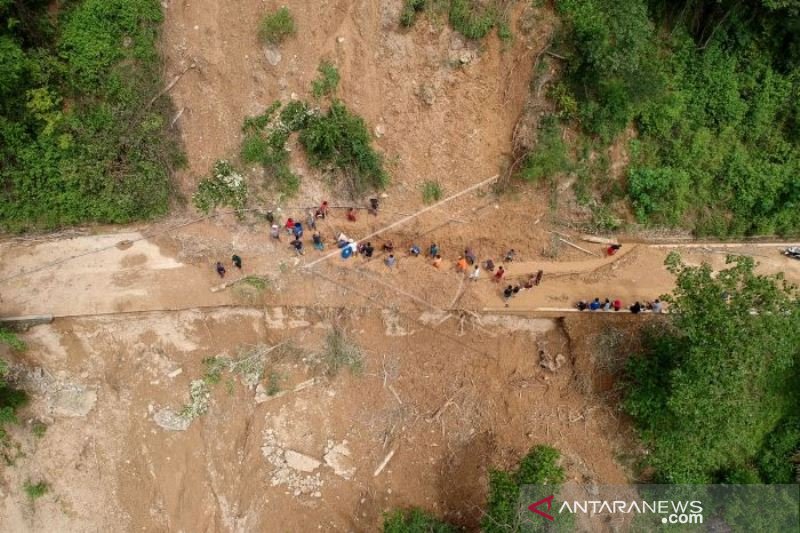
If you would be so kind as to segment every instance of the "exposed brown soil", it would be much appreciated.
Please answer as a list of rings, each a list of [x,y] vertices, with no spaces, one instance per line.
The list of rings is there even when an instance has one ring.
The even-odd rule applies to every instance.
[[[263,218],[224,215],[197,221],[194,213],[178,213],[166,221],[123,228],[92,228],[51,236],[16,238],[0,242],[0,315],[53,314],[56,321],[23,334],[30,349],[22,355],[1,351],[33,398],[13,432],[12,465],[0,467],[0,531],[376,531],[388,509],[416,505],[474,531],[480,519],[490,468],[512,468],[533,444],[548,444],[561,450],[568,477],[579,482],[624,483],[631,479],[636,442],[618,407],[614,389],[619,368],[636,348],[636,329],[662,317],[541,311],[595,297],[645,301],[670,291],[674,281],[662,266],[667,252],[678,250],[687,262],[723,268],[726,252],[755,256],[763,273],[785,272],[788,280],[800,283],[800,262],[786,261],[775,246],[658,247],[626,241],[615,257],[567,232],[588,254],[558,241],[548,194],[527,186],[498,197],[486,186],[371,240],[378,250],[389,239],[397,246],[398,266],[388,270],[379,251],[371,261],[333,257],[309,269],[324,254],[313,250],[295,257],[285,240],[271,241]],[[339,231],[358,239],[422,208],[421,182],[438,179],[448,196],[501,171],[511,152],[512,128],[528,102],[533,60],[552,35],[552,16],[520,2],[513,14],[517,39],[505,46],[493,35],[481,44],[467,42],[439,22],[423,18],[407,32],[396,26],[401,0],[289,0],[299,32],[279,47],[281,59],[273,66],[255,36],[259,18],[279,3],[250,0],[227,2],[165,1],[164,49],[168,79],[194,63],[172,91],[190,167],[178,177],[187,196],[217,158],[237,156],[242,119],[294,94],[306,98],[320,58],[332,59],[343,73],[339,96],[382,133],[375,142],[386,156],[393,180],[378,216],[347,222],[339,211],[318,224],[329,248]],[[190,421],[173,416],[190,401],[190,384],[207,373],[202,359],[288,341],[298,350],[277,349],[267,356],[268,368],[257,387],[227,370],[209,390],[208,412]],[[473,283],[452,268],[466,246],[498,263],[508,248],[517,249],[517,259],[506,265],[511,284],[543,269],[543,284],[503,304],[498,285],[485,275]],[[362,372],[326,375],[319,356],[334,325],[362,350]],[[293,165],[304,174],[300,196],[276,215],[300,217],[322,198],[345,202],[293,151]],[[405,252],[413,242],[424,247],[438,242],[445,259],[442,270]],[[50,493],[32,503],[21,488],[27,480],[47,480]],[[265,290],[230,282],[251,274],[269,280]],[[49,425],[42,439],[33,436],[30,426],[37,420]],[[218,259],[230,267],[224,281],[213,270]],[[245,259],[241,273],[229,264],[233,252]],[[252,184],[261,181],[257,171],[248,170]],[[374,472],[393,450],[382,472]]]

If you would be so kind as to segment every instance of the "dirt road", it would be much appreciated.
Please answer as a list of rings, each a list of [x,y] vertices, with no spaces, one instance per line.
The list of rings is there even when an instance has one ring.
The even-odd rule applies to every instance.
[[[150,239],[134,231],[30,242],[10,241],[0,244],[0,255],[4,259],[0,268],[0,315],[51,314],[58,317],[200,308],[242,304],[234,288],[213,292],[212,288],[243,276],[258,275],[273,279],[269,300],[271,304],[309,306],[324,300],[330,306],[354,304],[363,290],[381,300],[384,306],[415,304],[439,309],[464,308],[475,311],[500,307],[500,285],[491,282],[486,274],[477,282],[467,281],[447,263],[441,271],[432,267],[428,259],[408,257],[402,250],[398,266],[391,270],[383,265],[381,252],[368,262],[356,258],[346,261],[336,257],[314,266],[310,273],[302,267],[324,255],[313,250],[298,258],[284,242],[270,242],[265,225],[234,229],[230,238],[224,234],[228,228],[207,221]],[[769,274],[784,272],[788,280],[800,284],[800,263],[779,255],[780,245],[757,245],[749,244],[700,247],[630,244],[613,257],[572,256],[572,260],[529,260],[530,250],[519,250],[519,259],[506,265],[508,283],[515,283],[540,269],[545,272],[542,285],[511,300],[509,309],[571,307],[577,300],[598,297],[619,298],[624,302],[652,299],[671,291],[673,280],[662,264],[668,252],[679,251],[688,264],[710,263],[716,270],[724,267],[726,254],[752,255],[759,263],[758,271]],[[228,272],[225,280],[219,278],[212,267],[217,259],[227,262]],[[233,252],[245,258],[242,272],[229,263]],[[176,241],[198,246],[197,256],[175,246]],[[602,246],[583,243],[600,256]]]

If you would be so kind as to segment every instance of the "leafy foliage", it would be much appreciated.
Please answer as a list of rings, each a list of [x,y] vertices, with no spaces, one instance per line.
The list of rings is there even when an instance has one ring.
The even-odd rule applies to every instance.
[[[561,129],[557,122],[550,117],[545,117],[540,126],[536,147],[525,156],[520,173],[521,178],[530,181],[538,181],[544,178],[551,178],[556,174],[571,167],[566,145],[563,140]]]
[[[269,14],[265,15],[260,24],[258,36],[261,40],[267,43],[275,45],[280,43],[288,37],[296,33],[296,27],[294,19],[288,8],[284,6]]]
[[[431,204],[440,200],[443,195],[443,191],[441,185],[436,181],[428,180],[423,183],[422,188],[422,192],[423,202],[426,204]]]
[[[639,136],[632,144],[627,190],[639,220],[652,223],[691,226],[699,235],[796,234],[800,229],[800,187],[796,178],[800,168],[798,95],[800,91],[800,16],[795,2],[712,0],[669,2],[662,0],[560,0],[556,6],[564,21],[563,52],[568,59],[566,80],[577,105],[577,113],[572,113],[570,100],[562,89],[552,91],[564,119],[575,116],[585,132],[609,143],[630,125],[635,125]]]
[[[276,100],[265,112],[258,116],[245,119],[243,129],[246,135],[241,148],[241,157],[244,163],[258,163],[263,166],[267,177],[271,179],[270,184],[276,185],[279,191],[286,196],[292,196],[299,190],[300,180],[289,168],[289,154],[285,147],[291,133],[305,127],[309,116],[308,108],[305,103],[297,101],[291,102],[282,107],[280,102]]]
[[[83,0],[63,5],[57,17],[49,14],[47,2],[0,2],[0,19],[9,22],[0,27],[0,226],[9,229],[48,228],[87,221],[120,223],[165,214],[172,190],[169,172],[182,161],[176,136],[168,128],[171,106],[167,97],[154,98],[161,90],[161,66],[157,48],[157,30],[163,18],[158,0]]]
[[[40,481],[34,484],[29,480],[25,482],[23,487],[25,492],[31,500],[35,500],[45,495],[49,491],[49,487],[48,483],[44,481]]]
[[[337,375],[339,371],[345,368],[349,368],[352,373],[357,374],[363,372],[363,355],[360,347],[348,339],[343,331],[339,328],[335,328],[327,335],[322,355],[322,361],[326,375],[333,377]]]
[[[427,0],[405,0],[404,3],[400,18],[400,24],[405,27],[409,27],[413,25],[416,19],[417,13],[422,11],[426,8]]]
[[[532,448],[524,458],[515,472],[495,471],[490,472],[489,491],[486,513],[481,523],[482,530],[486,533],[498,533],[512,531],[518,531],[520,527],[520,495],[522,487],[528,485],[553,485],[552,493],[557,492],[559,485],[565,481],[565,474],[563,469],[558,463],[560,456],[559,452],[553,448],[541,444]]]
[[[457,530],[455,526],[441,521],[434,516],[418,508],[413,508],[406,510],[396,510],[391,513],[387,513],[384,517],[383,532],[386,533],[455,533]]]
[[[15,424],[18,422],[16,414],[17,410],[28,402],[28,398],[24,391],[13,388],[7,381],[9,371],[7,362],[0,358],[0,451],[6,443],[7,435],[3,425],[8,424]]]
[[[220,160],[215,163],[211,176],[202,180],[198,186],[198,190],[193,196],[193,202],[198,209],[207,213],[219,206],[229,206],[240,212],[245,207],[247,200],[247,184],[242,175],[227,161]]]
[[[388,176],[383,167],[382,157],[370,146],[370,134],[362,118],[350,112],[342,102],[334,101],[326,113],[315,114],[309,118],[308,125],[300,134],[300,141],[306,151],[312,165],[317,166],[329,164],[341,170],[347,181],[346,185],[352,194],[357,194],[366,190],[384,188],[388,183]]]
[[[415,22],[418,14],[427,10],[436,11],[445,11],[451,27],[469,39],[482,39],[496,27],[501,40],[508,41],[513,37],[504,10],[508,0],[405,0],[400,16],[400,24],[405,27],[411,27]]]
[[[800,310],[795,289],[784,284],[780,277],[767,277],[754,274],[752,259],[745,257],[728,258],[731,267],[714,274],[708,265],[693,267],[683,265],[675,254],[667,259],[668,268],[678,277],[674,296],[666,298],[671,306],[671,327],[651,332],[645,342],[646,354],[631,359],[628,366],[628,390],[624,405],[627,412],[633,417],[650,452],[647,460],[656,470],[656,480],[668,483],[706,483],[729,479],[731,472],[744,472],[762,452],[765,441],[784,417],[799,412],[800,357],[797,347],[800,343]],[[766,450],[785,458],[792,439],[790,433],[786,443],[766,441]],[[773,458],[764,457],[764,472],[776,472]],[[769,473],[765,479],[780,479],[783,474]]]
[[[322,61],[318,68],[319,77],[312,81],[312,92],[315,97],[320,98],[324,96],[328,96],[333,95],[338,86],[340,79],[340,75],[335,65],[328,61]]]

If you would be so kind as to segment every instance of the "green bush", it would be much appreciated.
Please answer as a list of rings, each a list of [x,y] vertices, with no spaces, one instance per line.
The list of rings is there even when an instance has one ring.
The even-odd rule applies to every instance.
[[[273,13],[265,15],[262,20],[259,27],[259,38],[264,42],[275,45],[281,43],[287,37],[296,33],[296,28],[294,19],[287,7],[281,7]]]
[[[423,183],[422,188],[422,192],[423,202],[426,204],[431,204],[441,200],[443,195],[443,191],[440,184],[436,181],[428,180]]]
[[[307,104],[298,100],[294,100],[287,103],[281,111],[280,117],[283,124],[288,130],[293,132],[301,130],[306,127],[309,117],[309,110]]]
[[[195,205],[200,211],[207,213],[219,206],[229,206],[240,212],[245,208],[247,200],[247,184],[242,175],[228,161],[220,160],[215,163],[211,176],[202,180],[198,186],[198,190],[192,198]]]
[[[795,482],[797,463],[793,463],[792,459],[800,450],[800,416],[790,416],[777,426],[775,430],[766,437],[764,444],[757,455],[756,463],[764,482],[775,484],[789,484]]]
[[[551,493],[556,493],[565,479],[564,469],[558,465],[560,455],[558,451],[548,446],[540,445],[533,447],[530,451],[522,460],[517,470],[513,472],[495,471],[490,472],[489,487],[486,512],[481,522],[481,529],[486,533],[498,533],[512,531],[520,531],[522,527],[520,512],[520,499],[522,487],[528,485],[552,485]],[[526,531],[534,525],[525,522]]]
[[[183,163],[176,134],[168,128],[173,111],[167,96],[152,100],[162,89],[161,64],[157,47],[157,35],[162,16],[158,0],[84,0],[63,5],[58,17],[51,16],[45,3],[0,2],[0,19],[21,22],[0,27],[0,162],[0,183],[0,227],[17,231],[34,228],[49,228],[88,221],[120,223],[166,214],[172,192],[170,170]]]
[[[18,422],[16,414],[18,409],[25,405],[28,400],[28,396],[24,391],[14,388],[8,383],[7,378],[9,372],[8,363],[0,358],[0,452],[6,442],[7,435],[3,425],[8,424],[15,424]],[[0,329],[0,343],[9,345],[16,350],[22,350],[26,347],[16,336],[9,332]]]
[[[370,146],[371,138],[363,119],[351,113],[341,101],[334,101],[327,112],[310,117],[307,128],[300,132],[300,141],[306,151],[312,165],[319,166],[329,164],[339,169],[347,180],[345,185],[351,194],[361,193],[369,189],[384,188],[388,183],[388,176],[383,167],[382,157]]]
[[[449,14],[449,21],[451,26],[465,37],[469,39],[480,39],[486,36],[498,22],[499,13],[493,2],[483,3],[476,0],[451,0]]]
[[[564,22],[558,51],[566,57],[566,92],[557,84],[551,92],[561,119],[578,118],[583,131],[607,144],[633,124],[639,133],[631,148],[628,192],[640,220],[661,224],[685,225],[700,235],[737,236],[751,234],[795,235],[800,229],[800,189],[795,184],[800,165],[797,74],[800,70],[800,47],[787,45],[797,35],[793,14],[785,10],[786,3],[721,1],[713,8],[707,1],[678,5],[658,0],[562,0],[555,5]],[[573,115],[570,96],[578,106]]]
[[[644,354],[630,359],[627,368],[624,408],[633,418],[648,449],[646,462],[655,469],[655,481],[666,483],[709,483],[734,479],[752,479],[756,463],[772,479],[785,479],[787,455],[797,438],[797,426],[779,424],[800,411],[797,392],[800,388],[800,356],[796,348],[800,342],[800,310],[795,289],[784,285],[782,278],[755,275],[753,259],[746,257],[729,258],[730,267],[715,273],[708,265],[693,267],[682,264],[675,253],[667,259],[668,269],[678,277],[674,296],[667,298],[670,311],[668,324],[661,324],[644,339]]]
[[[405,0],[404,3],[400,18],[400,24],[405,27],[409,27],[414,24],[418,12],[424,11],[427,5],[427,0]]]
[[[406,510],[396,510],[390,513],[384,515],[383,533],[455,533],[458,529],[452,525],[439,520],[434,516],[418,508],[414,508]]]
[[[318,77],[312,81],[312,92],[315,97],[319,98],[332,95],[337,89],[340,79],[340,75],[335,65],[328,61],[322,61],[318,68]]]
[[[557,174],[570,169],[571,165],[566,146],[562,138],[562,130],[553,117],[545,117],[540,125],[538,133],[538,141],[534,149],[527,154],[520,169],[520,176],[524,179],[530,181],[536,181],[546,178],[552,179]]]
[[[40,481],[34,484],[30,481],[26,481],[23,487],[25,492],[31,500],[35,500],[45,495],[49,490],[49,485],[44,481]]]

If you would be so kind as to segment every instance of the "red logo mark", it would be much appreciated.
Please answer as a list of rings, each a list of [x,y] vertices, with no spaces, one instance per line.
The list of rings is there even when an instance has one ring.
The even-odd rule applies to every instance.
[[[547,504],[547,511],[551,510],[554,495],[551,495],[530,505],[528,508],[530,511],[539,515],[550,521],[554,521],[554,517],[547,513],[543,511],[538,509],[539,506],[545,503]]]

